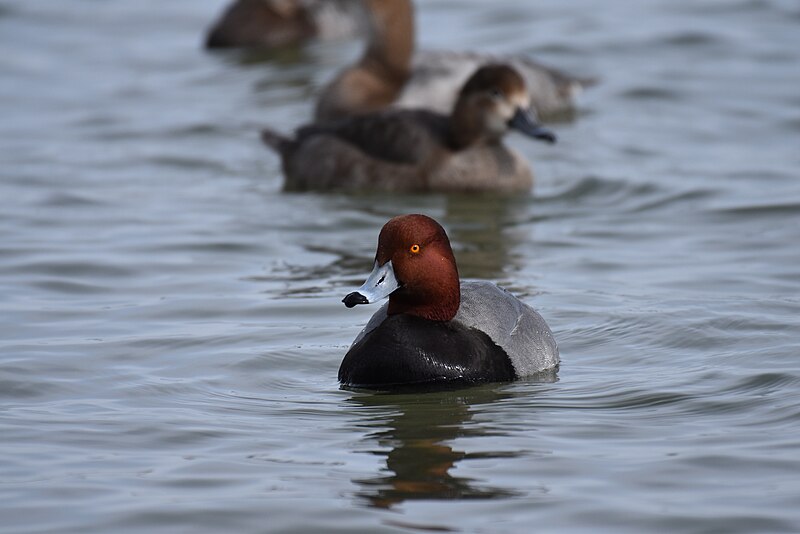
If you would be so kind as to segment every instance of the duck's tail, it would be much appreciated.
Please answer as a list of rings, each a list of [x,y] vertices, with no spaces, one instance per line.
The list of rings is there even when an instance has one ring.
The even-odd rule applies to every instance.
[[[289,149],[292,144],[292,140],[289,138],[279,133],[269,129],[262,129],[260,136],[263,143],[277,152],[282,155]]]

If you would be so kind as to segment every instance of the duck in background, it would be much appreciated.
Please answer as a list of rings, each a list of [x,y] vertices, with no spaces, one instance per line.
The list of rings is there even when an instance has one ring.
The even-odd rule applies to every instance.
[[[362,56],[356,63],[343,69],[324,88],[318,98],[314,114],[315,121],[330,121],[381,110],[397,102],[412,76],[412,58],[414,54],[414,10],[410,0],[362,0],[366,9],[368,36],[366,47]],[[419,108],[431,109],[423,103]],[[442,112],[448,113],[452,107]]]
[[[439,51],[421,51],[414,55],[414,14],[411,0],[362,0],[367,12],[369,32],[365,52],[358,62],[342,70],[322,91],[315,112],[315,120],[331,120],[358,114],[368,113],[390,105],[408,108],[422,107],[444,113],[450,112],[465,81],[480,66],[487,63],[509,63],[522,74],[532,95],[531,105],[540,116],[551,117],[571,111],[574,106],[574,97],[585,87],[592,84],[593,80],[576,78],[551,68],[540,65],[524,55],[493,55],[474,52]]]
[[[342,361],[338,375],[339,380],[344,386],[386,389],[412,385],[461,385],[483,382],[506,381],[533,375],[555,375],[560,362],[558,348],[551,331],[541,315],[512,295],[489,281],[461,282],[449,240],[443,228],[430,217],[414,214],[395,217],[385,224],[380,233],[372,272],[361,288],[342,299],[347,307],[373,303],[388,297],[390,301],[375,313],[355,340]]]
[[[284,189],[290,191],[323,190],[427,192],[431,191],[464,192],[489,191],[508,192],[529,190],[533,183],[532,171],[524,158],[502,144],[502,137],[512,128],[534,138],[555,143],[555,135],[538,124],[530,109],[530,98],[521,75],[509,65],[486,65],[477,70],[463,87],[451,114],[447,115],[423,109],[415,110],[393,109],[300,127],[292,139],[269,130],[262,131],[262,140],[280,155],[285,178]]]
[[[357,0],[235,0],[220,16],[208,31],[205,44],[207,48],[257,47],[266,48],[294,45],[316,37],[327,39],[350,36],[362,33],[366,24],[362,4]]]

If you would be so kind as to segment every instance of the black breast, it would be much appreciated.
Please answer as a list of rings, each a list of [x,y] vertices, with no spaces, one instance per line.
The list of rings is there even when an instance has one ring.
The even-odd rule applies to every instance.
[[[436,322],[404,314],[388,316],[379,326],[370,332],[348,351],[340,367],[338,377],[342,385],[362,387],[386,387],[417,384],[444,383],[470,383],[513,380],[516,376],[508,355],[483,332],[452,322]]]

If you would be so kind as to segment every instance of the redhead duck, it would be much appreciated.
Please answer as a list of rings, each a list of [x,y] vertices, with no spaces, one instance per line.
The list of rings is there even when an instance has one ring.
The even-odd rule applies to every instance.
[[[206,38],[206,48],[259,47],[276,47],[297,44],[314,37],[333,38],[352,35],[361,32],[365,26],[363,8],[357,0],[235,0],[224,12],[208,31]]]
[[[556,373],[560,362],[557,345],[549,327],[537,312],[503,289],[490,282],[460,282],[456,264],[449,240],[443,228],[430,217],[415,214],[396,217],[387,222],[380,232],[373,270],[364,284],[342,300],[348,308],[361,304],[370,304],[389,296],[389,302],[377,311],[354,341],[341,363],[338,374],[339,381],[346,386],[378,388],[441,383],[456,384],[511,380],[544,372]]]
[[[460,88],[471,74],[482,65],[489,63],[509,63],[522,74],[532,95],[531,105],[540,116],[552,116],[572,110],[574,97],[583,87],[593,84],[592,80],[582,80],[541,65],[522,55],[493,55],[470,52],[422,51],[414,55],[414,27],[413,6],[410,0],[364,0],[368,18],[369,36],[365,52],[357,63],[344,69],[325,88],[320,95],[315,112],[315,120],[330,120],[373,111],[392,104],[398,107],[411,108],[423,107],[445,113],[451,112]]]
[[[268,130],[262,132],[262,140],[280,154],[285,177],[284,189],[292,191],[328,190],[439,191],[497,191],[504,192],[529,190],[534,180],[525,159],[501,143],[501,138],[512,128],[532,137],[551,142],[555,141],[554,134],[538,125],[529,109],[529,98],[523,78],[511,67],[504,65],[487,65],[479,69],[466,83],[450,116],[426,110],[388,110],[300,128],[292,140]]]

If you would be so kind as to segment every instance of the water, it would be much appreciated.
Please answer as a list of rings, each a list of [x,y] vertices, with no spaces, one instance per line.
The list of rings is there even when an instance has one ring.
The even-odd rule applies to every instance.
[[[199,49],[203,29],[223,5],[221,1],[14,2],[0,3],[0,224],[0,529],[4,532],[523,532],[800,532],[800,176],[800,9],[794,1],[611,1],[469,2],[421,1],[418,16],[423,43],[433,47],[520,51],[602,82],[584,94],[576,120],[554,125],[561,142],[551,147],[514,137],[509,141],[533,160],[538,180],[532,197],[494,197],[283,194],[277,159],[259,145],[257,130],[266,124],[286,131],[305,120],[317,88],[360,49],[356,41],[318,44],[268,57],[252,54],[208,54]],[[379,228],[390,216],[416,210],[438,217],[450,233],[463,277],[498,280],[538,309],[553,328],[563,359],[558,383],[528,381],[412,396],[339,390],[335,371],[348,346],[374,308],[344,309],[339,298],[361,283],[369,269]]]

